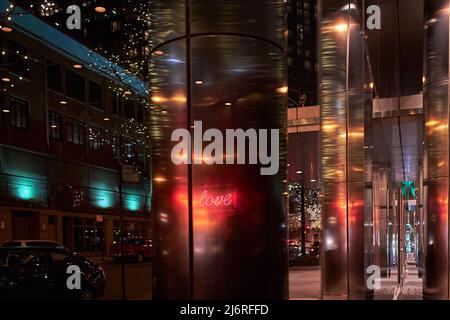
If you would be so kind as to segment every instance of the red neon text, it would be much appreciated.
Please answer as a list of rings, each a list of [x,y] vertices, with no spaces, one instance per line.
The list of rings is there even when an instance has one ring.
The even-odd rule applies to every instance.
[[[200,198],[200,206],[203,207],[232,207],[233,203],[233,194],[231,193],[217,194],[212,194],[207,191],[209,190],[204,190],[201,195]]]

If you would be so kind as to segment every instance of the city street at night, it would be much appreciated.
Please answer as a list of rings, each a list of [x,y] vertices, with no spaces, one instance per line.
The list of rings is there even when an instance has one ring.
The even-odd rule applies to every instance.
[[[306,314],[359,304],[369,309],[387,313],[381,303],[410,309],[405,302],[420,306],[436,300],[450,301],[450,0],[0,0],[0,302],[80,303],[80,312],[85,304],[125,312],[144,306],[152,317],[161,311],[167,319],[292,319],[277,315],[294,310],[296,317],[311,318]],[[98,318],[86,311],[85,317]]]

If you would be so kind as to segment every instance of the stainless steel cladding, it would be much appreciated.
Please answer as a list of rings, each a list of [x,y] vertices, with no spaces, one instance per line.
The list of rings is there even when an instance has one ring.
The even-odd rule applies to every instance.
[[[425,24],[424,89],[425,135],[424,187],[426,228],[425,235],[424,287],[423,292],[424,299],[449,299],[448,230],[448,217],[449,155],[448,151],[449,143],[449,45],[449,1],[425,1],[425,8],[426,13]]]
[[[286,151],[287,129],[287,58],[284,46],[286,38],[285,4],[283,0],[210,0],[190,0],[186,1],[169,0],[165,1],[150,1],[152,12],[149,38],[151,42],[151,81],[153,157],[153,193],[152,218],[155,249],[153,270],[154,274],[154,299],[188,299],[263,298],[278,299],[287,298],[287,231],[286,220],[287,186],[286,182],[287,155]],[[225,133],[225,129],[279,129],[279,171],[276,175],[265,176],[260,174],[260,166],[249,164],[230,165],[212,164],[173,164],[170,154],[175,143],[170,140],[173,130],[184,128],[194,133],[194,121],[202,121],[203,131],[213,128]],[[184,156],[205,162],[204,156],[192,153]],[[236,153],[223,155],[234,158]]]
[[[322,298],[327,299],[365,299],[364,239],[365,193],[366,168],[364,147],[366,134],[366,127],[370,127],[364,117],[371,99],[367,99],[367,91],[370,92],[363,41],[361,33],[360,12],[351,1],[333,0],[320,1],[320,75],[320,88],[322,131],[322,158],[323,210],[322,225],[324,232],[322,262]],[[368,197],[367,201],[372,201],[369,193]],[[366,204],[366,210],[371,207]]]

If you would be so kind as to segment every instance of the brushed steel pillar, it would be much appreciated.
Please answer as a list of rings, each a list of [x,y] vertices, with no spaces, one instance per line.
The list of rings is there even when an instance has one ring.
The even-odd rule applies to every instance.
[[[364,241],[365,187],[365,114],[367,101],[366,96],[369,86],[366,80],[364,47],[358,12],[353,2],[341,0],[319,0],[320,32],[321,39],[319,43],[321,116],[322,122],[322,178],[324,194],[323,199],[323,214],[322,293],[323,299],[365,299]]]
[[[151,44],[151,81],[154,190],[152,207],[155,250],[154,267],[154,299],[287,299],[287,173],[287,125],[287,58],[285,50],[286,34],[286,5],[283,0],[150,0],[152,13],[149,37]],[[194,152],[182,155],[186,158],[191,157],[194,164],[175,165],[171,159],[171,152],[176,142],[171,141],[172,131],[183,128],[190,130],[192,147],[199,141],[194,136],[214,128],[225,134],[225,129],[279,129],[279,169],[276,175],[260,175],[261,164],[206,164],[207,158]],[[223,161],[238,157],[236,151],[224,154]],[[208,202],[208,197],[219,199],[228,198],[226,202]],[[203,148],[210,144],[204,141]]]
[[[387,234],[389,225],[388,214],[389,200],[388,185],[389,173],[387,169],[379,168],[374,175],[374,210],[373,215],[374,219],[373,224],[373,243],[374,259],[373,264],[378,265],[381,269],[381,275],[386,277],[388,265],[388,244],[387,240],[388,238]]]
[[[449,263],[448,259],[449,251],[448,223],[449,161],[449,132],[448,128],[449,120],[449,0],[425,1],[425,21],[424,92],[425,132],[424,190],[425,202],[425,239],[424,286],[423,293],[425,299],[449,299]]]

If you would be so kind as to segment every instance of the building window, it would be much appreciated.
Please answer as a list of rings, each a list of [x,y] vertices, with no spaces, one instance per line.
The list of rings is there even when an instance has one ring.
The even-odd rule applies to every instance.
[[[126,100],[124,104],[124,114],[127,119],[134,119],[135,117],[135,113],[134,102],[131,100]]]
[[[27,54],[27,48],[24,46],[10,39],[8,41],[8,70],[13,73],[23,77],[28,78],[29,74],[29,62]]]
[[[102,131],[100,128],[92,126],[88,130],[89,147],[94,150],[98,150],[99,151],[103,149],[103,142]]]
[[[14,127],[19,128],[28,129],[29,125],[29,105],[27,101],[14,97],[9,97],[10,117],[10,125]]]
[[[122,148],[122,153],[123,159],[121,160],[131,160],[135,159],[135,153],[136,155],[135,148],[135,144],[131,138],[129,138],[125,137],[124,139],[123,137]]]
[[[312,70],[312,64],[310,60],[305,60],[304,62],[304,66],[306,70]]]
[[[144,107],[141,105],[137,105],[137,120],[139,123],[143,123],[144,121]]]
[[[115,115],[120,115],[121,103],[120,97],[118,96],[113,94],[112,97],[112,113]]]
[[[95,82],[91,81],[89,81],[89,103],[94,107],[101,109],[103,109],[103,105],[102,100],[103,102],[102,93],[102,86],[99,84]]]
[[[84,145],[85,143],[85,138],[84,125],[82,122],[72,119],[68,119],[67,124],[67,141],[78,145]]]
[[[119,31],[121,29],[121,25],[120,21],[112,21],[111,24],[111,31],[114,32]]]
[[[85,218],[75,218],[73,221],[74,250],[84,252],[100,252],[104,250],[104,240],[105,242],[104,231],[102,225],[97,223],[95,219]]]
[[[4,124],[5,122],[5,116],[6,114],[9,110],[6,105],[5,100],[5,96],[1,94],[0,95],[0,124]]]
[[[62,115],[53,111],[49,111],[48,119],[50,130],[50,137],[54,139],[58,139],[58,140],[62,139],[62,132],[63,126]]]
[[[68,96],[79,101],[85,102],[85,78],[82,76],[70,70],[66,69],[66,91]]]
[[[47,60],[47,84],[48,88],[54,90],[58,92],[62,92],[61,77],[61,66],[49,60]]]

